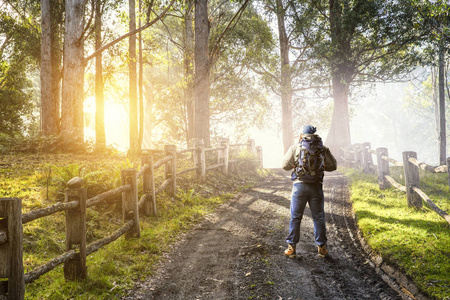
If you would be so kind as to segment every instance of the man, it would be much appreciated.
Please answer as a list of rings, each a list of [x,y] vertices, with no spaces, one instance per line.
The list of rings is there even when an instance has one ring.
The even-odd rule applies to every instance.
[[[336,169],[336,160],[328,148],[323,146],[321,138],[315,134],[316,128],[310,125],[307,125],[303,127],[298,144],[290,147],[283,159],[282,166],[284,170],[288,171],[293,170],[291,177],[293,181],[293,185],[290,208],[291,214],[289,229],[289,234],[287,238],[288,247],[285,251],[285,256],[292,258],[296,258],[296,245],[299,241],[300,237],[300,225],[306,204],[308,203],[311,211],[314,227],[315,242],[318,246],[318,255],[322,257],[328,256],[324,207],[324,196],[322,186],[324,171],[332,171]]]

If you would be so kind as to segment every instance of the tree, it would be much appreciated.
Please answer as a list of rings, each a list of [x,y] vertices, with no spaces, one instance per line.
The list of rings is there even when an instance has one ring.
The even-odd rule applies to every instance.
[[[280,45],[281,70],[280,74],[281,86],[282,119],[283,142],[284,148],[284,153],[288,150],[292,143],[293,138],[292,115],[292,94],[291,69],[289,55],[290,45],[288,37],[286,33],[285,20],[285,12],[286,8],[283,5],[282,0],[276,0],[276,12],[278,24],[279,41]]]
[[[60,110],[60,93],[61,71],[60,29],[62,22],[62,11],[60,1],[56,0],[41,0],[41,70],[40,74],[41,92],[41,119],[42,133],[45,135],[57,135],[59,132]]]
[[[186,82],[185,85],[184,94],[186,109],[187,120],[186,121],[186,138],[187,144],[194,136],[194,112],[193,82],[194,74],[193,62],[194,50],[194,39],[193,20],[194,4],[193,0],[187,0],[184,16],[184,66],[185,72],[184,77]]]
[[[245,131],[253,126],[260,126],[268,120],[262,117],[267,108],[265,85],[259,83],[259,78],[250,72],[246,63],[246,54],[254,53],[250,56],[257,56],[256,52],[271,43],[271,37],[270,30],[266,22],[254,11],[248,6],[245,10],[235,2],[211,1],[209,50],[210,56],[210,95],[209,100],[210,110],[210,138],[229,136],[233,138],[247,138]],[[190,109],[186,98],[192,87],[192,76],[188,75],[192,70],[192,57],[186,57],[194,52],[189,51],[189,40],[186,36],[186,31],[192,31],[193,23],[186,14],[190,13],[188,4],[175,6],[171,16],[176,13],[174,18],[166,18],[156,26],[144,39],[144,47],[153,49],[145,54],[144,60],[146,64],[145,85],[152,88],[146,88],[147,98],[152,98],[154,104],[153,108],[152,123],[155,134],[158,134],[160,140],[176,143],[189,143],[191,137],[188,132],[189,128]],[[262,35],[255,36],[255,32],[265,31]],[[190,22],[191,26],[185,26]],[[261,61],[267,58],[263,56]],[[164,71],[165,76],[161,76]]]
[[[33,18],[27,19],[23,11],[29,12],[31,17],[38,14],[36,8],[24,3],[11,1],[7,3],[11,6],[0,13],[0,92],[0,132],[9,135],[21,135],[25,130],[24,123],[32,109],[32,102],[31,91],[32,83],[30,79],[32,72],[36,71],[39,59],[39,34],[37,28],[37,24],[33,23]],[[17,7],[21,7],[23,10],[18,10]]]
[[[195,114],[194,120],[195,124],[194,135],[195,138],[203,139],[206,145],[210,145],[210,107],[209,103],[210,81],[210,70],[209,45],[209,36],[210,28],[208,16],[208,0],[195,0],[195,37],[194,60],[194,86],[193,93],[195,104]]]
[[[332,94],[334,101],[334,110],[330,130],[326,139],[326,144],[336,153],[343,147],[351,144],[349,122],[349,98],[351,85],[360,84],[364,82],[393,80],[396,76],[413,67],[416,58],[412,53],[412,48],[419,39],[419,34],[410,28],[413,28],[417,15],[407,1],[383,1],[379,0],[371,1],[327,0],[329,1],[308,1],[302,4],[307,6],[310,14],[314,16],[311,29],[305,32],[305,37],[314,49],[313,55],[321,59],[321,63],[327,66],[332,82]],[[302,5],[301,1],[295,1],[296,5]]]
[[[130,153],[136,153],[139,149],[138,140],[138,121],[137,88],[137,74],[136,51],[136,35],[134,34],[129,37],[129,111],[130,133]],[[135,0],[129,0],[129,31],[133,33],[136,29],[136,13]]]
[[[131,16],[134,12],[134,17],[130,17],[130,31],[127,33],[101,46],[97,43],[95,51],[79,62],[84,71],[84,66],[89,60],[99,56],[104,51],[112,47],[121,41],[129,37],[130,37],[131,41],[129,44],[129,76],[130,88],[129,92],[130,102],[130,152],[135,153],[139,148],[139,137],[137,123],[137,100],[136,77],[136,34],[148,28],[163,18],[172,6],[175,0],[171,0],[160,14],[155,17],[154,19],[150,20],[150,13],[152,10],[152,2],[150,5],[146,24],[139,28],[136,28],[135,19],[135,3],[130,3],[134,0],[130,1],[129,12]],[[101,99],[100,102],[96,110],[99,114],[97,123],[97,127],[100,128],[99,135],[100,139],[103,136],[101,128],[104,124],[104,120],[102,120],[103,108],[101,105]],[[100,83],[101,72],[99,65],[97,87],[105,82]],[[82,121],[78,126],[77,130],[80,131],[79,127],[83,127]],[[101,23],[96,25],[101,28]],[[80,39],[80,45],[83,40],[85,39]],[[102,93],[99,92],[100,98]],[[98,27],[94,26],[98,31]],[[64,87],[63,89],[63,96],[64,94]]]
[[[84,89],[84,29],[85,21],[84,14],[85,4],[83,0],[66,0],[65,11],[64,58],[64,64],[62,93],[61,129],[66,138],[78,144],[84,144],[84,128],[83,111]]]
[[[103,73],[102,56],[102,52],[99,52],[96,57],[95,62],[95,98],[96,102],[95,121],[95,146],[97,151],[103,151],[106,147],[105,123],[104,110],[104,92]],[[95,49],[97,50],[101,48],[102,42],[102,22],[101,5],[101,1],[96,1],[95,6],[95,22],[94,26],[95,44]]]
[[[445,95],[445,88],[446,84],[445,73],[445,68],[446,56],[449,50],[447,46],[450,39],[450,14],[449,10],[450,6],[446,1],[422,1],[420,2],[412,1],[414,7],[420,15],[418,26],[424,34],[424,42],[430,46],[424,51],[426,54],[424,63],[427,65],[433,65],[437,64],[438,68],[438,100],[436,103],[436,113],[435,117],[436,123],[436,127],[438,134],[438,154],[440,164],[446,164],[446,149],[447,145],[446,136]],[[438,57],[437,62],[433,57]]]
[[[219,56],[220,44],[227,34],[231,31],[242,15],[250,1],[246,0],[242,1],[242,4],[226,25],[212,42],[209,40],[210,26],[208,18],[208,0],[195,0],[195,32],[194,67],[194,107],[195,112],[194,121],[195,125],[194,134],[195,138],[203,139],[206,145],[210,145],[210,105],[209,101],[210,93],[210,69],[214,64]],[[217,6],[219,8],[228,2],[222,2]],[[212,45],[212,47],[207,46]]]

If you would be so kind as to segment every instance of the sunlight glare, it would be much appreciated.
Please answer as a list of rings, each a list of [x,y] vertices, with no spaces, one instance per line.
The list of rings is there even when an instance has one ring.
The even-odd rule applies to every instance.
[[[106,145],[108,146],[113,145],[117,150],[125,152],[129,147],[129,129],[128,115],[124,105],[125,104],[105,101],[104,111],[105,109],[105,125]],[[95,97],[88,97],[84,104],[84,110],[87,120],[85,123],[85,140],[95,140]]]

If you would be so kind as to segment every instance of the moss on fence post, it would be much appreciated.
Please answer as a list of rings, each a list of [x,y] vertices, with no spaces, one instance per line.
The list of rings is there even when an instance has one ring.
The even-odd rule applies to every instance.
[[[7,289],[8,295],[8,299],[13,299],[24,300],[25,288],[23,261],[23,234],[21,208],[22,210],[22,200],[15,198],[2,198],[0,201],[0,229],[6,231],[7,235],[7,242],[0,244],[0,278],[8,278],[7,285],[4,291],[0,281],[0,294]]]
[[[142,167],[146,167],[146,168],[142,176],[143,193],[147,195],[143,206],[144,214],[148,216],[151,215],[157,216],[156,202],[155,187],[154,176],[153,159],[153,155],[144,155],[141,159],[141,163]]]
[[[137,180],[137,173],[136,169],[126,169],[121,171],[121,179],[122,185],[130,185],[132,188],[122,193],[122,208],[124,223],[125,223],[129,220],[133,220],[135,224],[131,228],[125,235],[126,239],[133,237],[140,238],[139,209],[138,203]]]
[[[69,260],[64,263],[64,276],[66,280],[72,280],[83,279],[87,277],[86,262],[86,193],[86,189],[81,188],[82,181],[79,177],[75,177],[67,182],[68,187],[65,194],[65,202],[77,201],[79,203],[78,207],[71,209],[65,211],[66,225],[66,251],[74,250],[77,252],[74,258]]]

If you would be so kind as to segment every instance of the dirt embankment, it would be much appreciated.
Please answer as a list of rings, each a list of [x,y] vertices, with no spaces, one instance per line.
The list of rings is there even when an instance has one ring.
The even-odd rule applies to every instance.
[[[328,243],[331,258],[325,259],[316,256],[317,249],[314,243],[312,218],[308,207],[301,225],[301,238],[296,250],[300,255],[295,259],[284,258],[283,252],[286,246],[285,239],[288,230],[291,184],[286,171],[275,170],[273,176],[256,187],[240,194],[232,201],[222,207],[194,229],[177,241],[153,277],[140,284],[124,299],[333,299],[409,299],[406,295],[400,294],[386,283],[371,266],[365,255],[354,238],[356,235],[348,199],[347,183],[344,176],[335,172],[327,175],[324,184],[327,217]]]

